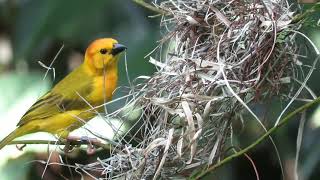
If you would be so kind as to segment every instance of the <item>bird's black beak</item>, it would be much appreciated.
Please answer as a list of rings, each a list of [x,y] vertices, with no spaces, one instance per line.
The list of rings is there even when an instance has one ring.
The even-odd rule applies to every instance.
[[[116,55],[120,53],[126,49],[127,49],[127,47],[121,44],[117,44],[119,43],[116,44],[115,43],[111,52],[112,55]]]

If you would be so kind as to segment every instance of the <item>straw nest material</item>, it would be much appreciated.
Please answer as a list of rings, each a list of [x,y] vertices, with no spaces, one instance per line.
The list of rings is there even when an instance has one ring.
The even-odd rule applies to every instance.
[[[288,97],[293,86],[293,79],[300,79],[299,70],[302,64],[297,59],[297,49],[293,32],[300,27],[291,24],[293,13],[290,9],[287,0],[269,0],[243,1],[225,0],[221,1],[205,0],[168,0],[166,1],[154,1],[153,5],[166,13],[162,16],[161,23],[163,37],[159,43],[159,47],[149,56],[150,60],[157,68],[157,72],[150,77],[144,77],[147,82],[135,86],[134,92],[140,94],[134,100],[136,107],[141,107],[142,114],[135,127],[140,127],[130,133],[137,144],[132,145],[127,141],[116,146],[110,158],[82,167],[82,169],[91,169],[101,170],[107,178],[134,179],[152,179],[160,178],[167,179],[174,176],[189,176],[192,171],[199,167],[209,166],[216,163],[226,155],[232,132],[232,123],[240,119],[243,112],[251,112],[249,104],[256,101],[263,101],[273,96],[284,95]]]

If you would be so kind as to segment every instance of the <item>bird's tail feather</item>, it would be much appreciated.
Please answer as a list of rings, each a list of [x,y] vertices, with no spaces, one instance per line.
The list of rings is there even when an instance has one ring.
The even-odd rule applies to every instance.
[[[0,142],[0,150],[5,146],[10,143],[10,142],[16,138],[24,135],[27,134],[31,133],[33,128],[26,126],[22,126],[20,127],[19,127],[12,132],[7,136]]]

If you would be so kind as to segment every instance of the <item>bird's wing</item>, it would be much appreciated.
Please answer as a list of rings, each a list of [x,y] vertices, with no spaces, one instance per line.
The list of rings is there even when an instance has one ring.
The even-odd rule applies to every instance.
[[[66,111],[73,110],[84,110],[90,107],[85,100],[86,96],[90,94],[92,87],[92,83],[89,79],[81,77],[76,77],[82,75],[78,73],[71,73],[61,81],[50,91],[44,95],[33,104],[29,109],[23,116],[17,126],[21,126],[31,121],[45,119]],[[81,95],[84,99],[80,97]]]

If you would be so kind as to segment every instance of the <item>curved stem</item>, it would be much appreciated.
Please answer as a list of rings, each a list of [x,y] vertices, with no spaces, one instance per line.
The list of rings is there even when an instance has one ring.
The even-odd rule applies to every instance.
[[[310,8],[308,9],[304,12],[295,16],[292,21],[291,24],[294,24],[299,22],[303,20],[314,13],[318,13],[316,12],[319,11],[320,7],[320,2],[317,3]]]
[[[241,156],[249,151],[266,139],[274,132],[278,129],[285,124],[289,122],[290,119],[299,113],[300,113],[315,105],[320,103],[320,97],[319,97],[313,101],[302,106],[298,108],[289,114],[281,120],[279,124],[275,126],[270,129],[263,135],[250,145],[238,152],[229,156],[218,163],[211,166],[205,170],[194,176],[196,177],[192,177],[189,179],[199,179],[212,171],[237,157]]]

